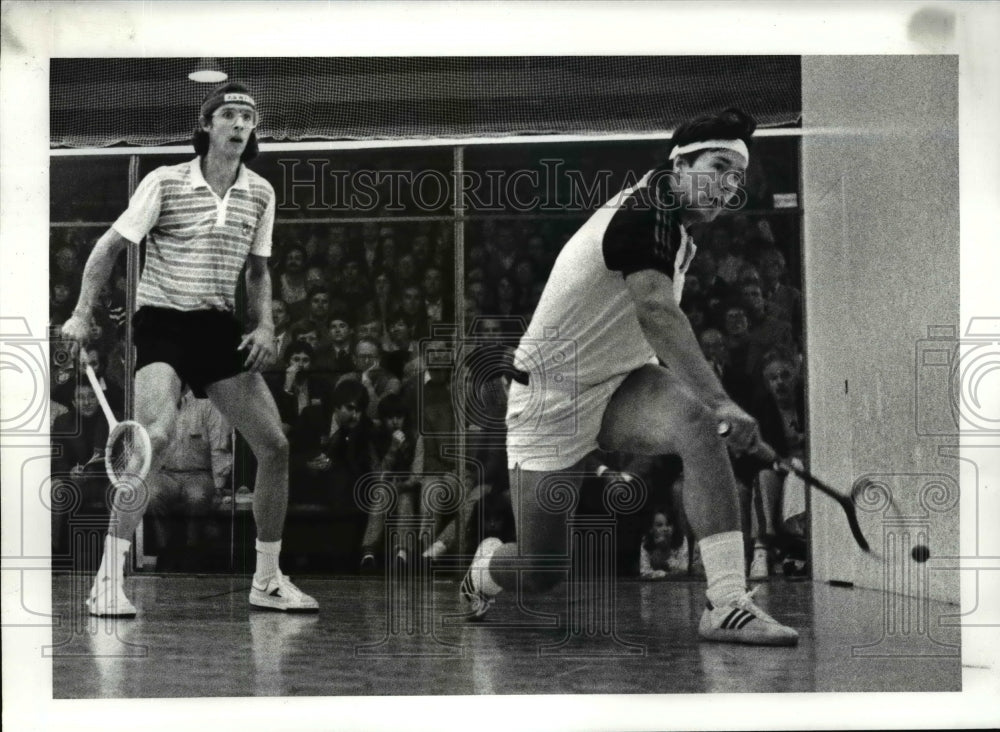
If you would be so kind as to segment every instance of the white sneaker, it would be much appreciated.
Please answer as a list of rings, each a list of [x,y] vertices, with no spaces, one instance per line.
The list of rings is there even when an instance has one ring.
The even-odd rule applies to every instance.
[[[299,590],[290,580],[279,571],[277,575],[269,579],[266,584],[259,584],[255,577],[249,596],[249,601],[252,606],[289,612],[318,612],[318,604],[315,599]]]
[[[757,548],[754,552],[753,558],[750,566],[748,576],[750,580],[757,581],[762,581],[768,579],[769,575],[769,569],[768,558],[766,549],[761,548]]]
[[[89,596],[85,603],[90,615],[105,617],[134,617],[137,613],[136,609],[124,593],[123,580],[110,577],[96,577]]]
[[[469,569],[460,586],[460,598],[470,615],[469,620],[480,621],[486,614],[494,602],[495,596],[482,590],[483,573],[488,567],[490,557],[503,543],[499,538],[489,537],[482,542],[477,549]]]
[[[798,632],[792,628],[782,625],[768,615],[752,601],[756,588],[735,601],[724,606],[714,607],[708,602],[700,621],[698,631],[701,638],[709,641],[778,646],[789,646],[796,645],[798,641]]]

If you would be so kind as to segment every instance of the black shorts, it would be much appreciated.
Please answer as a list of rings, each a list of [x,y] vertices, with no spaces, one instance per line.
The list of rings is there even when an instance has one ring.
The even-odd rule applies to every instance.
[[[206,398],[205,386],[243,372],[246,353],[238,350],[243,337],[243,328],[231,312],[214,310],[180,311],[166,308],[142,306],[133,317],[133,333],[136,350],[136,371],[150,364],[161,362],[170,365],[197,398]]]

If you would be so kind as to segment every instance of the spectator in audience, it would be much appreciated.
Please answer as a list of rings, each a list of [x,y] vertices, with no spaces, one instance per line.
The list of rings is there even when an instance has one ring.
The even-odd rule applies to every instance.
[[[51,277],[54,279],[60,279],[66,281],[79,281],[82,271],[82,266],[79,260],[79,254],[77,248],[69,243],[58,247],[53,254],[52,259]]]
[[[802,297],[800,291],[784,282],[787,275],[785,257],[777,248],[769,247],[761,252],[758,258],[758,265],[762,278],[762,290],[765,300],[768,315],[782,321],[789,322],[797,341],[801,343],[802,327]]]
[[[330,410],[330,390],[327,382],[312,371],[316,356],[314,350],[306,341],[295,341],[288,348],[285,355],[286,368],[279,388],[272,388],[285,433],[290,436],[304,411],[311,407],[318,409],[321,417],[320,423],[325,422]]]
[[[107,514],[106,502],[109,483],[102,459],[109,432],[108,424],[101,411],[95,392],[89,382],[81,382],[74,385],[72,399],[67,411],[55,419],[52,425],[52,440],[54,447],[51,468],[53,478],[68,481],[65,490],[73,491],[79,504],[78,512]],[[53,509],[52,542],[54,551],[62,551],[68,548],[68,539],[66,531],[69,516],[67,511]]]
[[[283,355],[293,339],[290,326],[291,325],[287,306],[285,302],[279,298],[273,297],[271,303],[271,307],[272,319],[274,323],[274,353]]]
[[[339,381],[340,377],[354,370],[354,356],[352,340],[352,330],[346,313],[341,311],[333,314],[330,319],[328,332],[330,340],[330,349],[326,358],[320,365],[320,370],[329,377],[331,388]]]
[[[369,285],[363,273],[359,259],[349,258],[344,261],[341,279],[340,294],[345,299],[349,306],[355,306],[364,301],[369,295]]]
[[[378,271],[374,276],[372,281],[373,285],[374,299],[371,301],[375,304],[376,314],[383,330],[390,313],[397,305],[395,293],[391,275],[385,271]]]
[[[805,452],[804,392],[796,360],[788,351],[776,349],[764,358],[763,377],[765,389],[752,413],[758,420],[762,437],[781,458],[803,460]],[[757,483],[758,490],[751,515],[754,550],[750,571],[750,579],[765,579],[770,573],[770,560],[776,537],[791,538],[793,542],[804,543],[805,521],[803,516],[797,515],[790,525],[783,525],[782,514],[784,476],[769,469],[759,472]]]
[[[284,301],[289,307],[307,299],[308,293],[305,279],[306,265],[306,254],[304,248],[297,244],[293,244],[285,249],[282,269],[276,281],[274,291],[277,297]]]
[[[49,318],[50,325],[60,325],[66,321],[72,312],[76,300],[73,280],[58,276],[52,280],[50,287]]]
[[[749,320],[746,308],[737,302],[732,302],[725,308],[724,323],[724,332],[730,365],[741,378],[747,379],[749,375],[749,357],[748,353],[749,345]]]
[[[412,254],[406,253],[398,257],[395,269],[395,280],[398,288],[403,289],[409,286],[418,284],[418,274],[415,261]]]
[[[124,393],[115,383],[105,380],[106,364],[106,359],[99,349],[89,344],[81,350],[81,368],[88,364],[94,372],[98,384],[113,413],[120,419],[124,417]],[[86,380],[86,376],[82,374],[80,380]]]
[[[419,502],[419,483],[414,480],[412,471],[416,444],[416,435],[401,397],[397,394],[388,394],[379,401],[377,409],[378,419],[373,438],[377,461],[376,470],[382,478],[390,483],[395,494],[395,514],[402,517],[415,516]],[[385,528],[386,511],[371,511],[368,515],[367,524],[362,541],[361,570],[374,569],[378,546]],[[405,564],[409,560],[407,548],[402,546],[394,546],[389,549],[386,559],[394,555],[396,560]]]
[[[662,579],[671,573],[687,572],[688,567],[687,546],[675,547],[672,544],[675,528],[668,523],[666,512],[658,511],[653,514],[652,524],[643,537],[640,549],[639,574],[642,579]]]
[[[424,304],[424,296],[419,286],[412,284],[403,288],[399,309],[411,325],[411,337],[417,341],[429,335],[429,325],[428,316]]]
[[[520,314],[520,310],[519,306],[521,297],[520,293],[511,275],[503,274],[496,281],[495,291],[496,295],[495,301],[494,314],[505,317],[512,317]]]
[[[547,279],[555,259],[555,255],[547,244],[544,236],[540,233],[535,233],[528,237],[526,245],[526,255],[532,261],[534,268],[534,272],[543,279]]]
[[[367,415],[368,406],[368,392],[359,382],[348,379],[337,385],[332,396],[333,410],[326,446],[323,453],[326,469],[331,475],[329,504],[341,516],[356,517],[349,524],[350,533],[349,544],[360,550],[361,540],[366,518],[355,498],[355,489],[360,479],[371,474],[379,463],[375,448],[373,422]],[[359,557],[355,556],[353,561],[357,567]]]
[[[385,329],[381,320],[375,316],[374,311],[370,312],[363,310],[359,313],[355,334],[357,340],[366,339],[370,339],[379,344],[383,342]]]
[[[372,420],[377,418],[377,406],[384,397],[389,394],[398,394],[401,388],[400,379],[383,366],[381,348],[377,340],[367,337],[359,337],[355,345],[354,358],[354,371],[341,377],[341,381],[351,379],[359,381],[365,388],[369,395],[369,416]]]
[[[432,325],[438,323],[449,323],[453,321],[454,315],[444,295],[443,288],[443,279],[441,270],[433,266],[428,266],[425,270],[422,280],[423,288],[423,304],[427,317],[428,323]]]
[[[322,359],[327,357],[330,346],[328,327],[330,317],[331,295],[328,287],[324,285],[317,285],[309,292],[308,303],[309,309],[307,315],[293,324],[292,329],[300,333],[315,332],[317,336],[317,342],[314,347],[316,359]]]
[[[418,444],[414,470],[416,474],[434,479],[457,480],[457,468],[454,457],[451,453],[458,423],[452,391],[452,380],[454,364],[454,344],[443,338],[427,342],[426,351],[427,362],[422,365],[422,369],[413,373],[404,381],[402,389],[403,400],[414,419],[416,428],[421,437]],[[448,519],[444,516],[429,517],[439,527]]]
[[[490,281],[495,282],[502,276],[512,274],[513,268],[519,257],[514,231],[509,225],[501,224],[496,227],[496,235],[487,241],[487,247],[489,254],[485,269]]]
[[[747,335],[748,349],[747,373],[753,376],[758,375],[763,355],[769,350],[776,347],[792,347],[793,341],[790,323],[767,316],[765,303],[760,285],[749,280],[740,286],[742,301],[747,313],[749,326]]]
[[[731,364],[731,353],[721,332],[713,328],[707,328],[700,333],[699,342],[703,353],[718,376],[727,394],[740,406],[744,409],[748,409],[751,401],[751,391],[748,378]]]
[[[182,395],[172,439],[166,450],[162,468],[154,477],[158,484],[149,507],[158,550],[156,567],[158,571],[190,568],[185,560],[187,555],[213,537],[211,517],[213,504],[226,490],[232,470],[232,431],[221,414],[208,399],[198,399],[189,390]]]
[[[381,234],[378,224],[373,221],[367,221],[362,226],[361,242],[356,257],[366,272],[371,273],[382,265],[382,250],[380,246]]]
[[[431,246],[430,237],[426,234],[417,234],[413,239],[411,243],[411,253],[418,271],[426,271],[427,268],[432,266]]]
[[[399,378],[403,378],[405,365],[417,356],[417,345],[412,338],[412,327],[410,319],[401,309],[397,308],[390,316],[387,326],[387,334],[383,347],[383,363],[388,370]]]

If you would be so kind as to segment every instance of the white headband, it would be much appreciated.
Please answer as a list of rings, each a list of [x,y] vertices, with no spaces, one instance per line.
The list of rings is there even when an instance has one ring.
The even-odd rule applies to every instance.
[[[741,139],[729,140],[718,140],[710,140],[694,142],[688,144],[675,147],[670,153],[668,157],[671,161],[681,155],[685,155],[689,153],[707,149],[725,149],[730,150],[739,154],[749,163],[749,151],[745,142]]]

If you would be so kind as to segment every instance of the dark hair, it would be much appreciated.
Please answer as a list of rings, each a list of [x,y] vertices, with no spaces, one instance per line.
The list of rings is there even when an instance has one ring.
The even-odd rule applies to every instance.
[[[666,156],[676,147],[700,141],[720,139],[741,139],[750,148],[752,135],[757,126],[756,120],[748,114],[738,108],[730,107],[715,115],[707,115],[682,122],[676,129],[665,152]],[[690,161],[705,151],[699,151],[688,156],[679,156]]]
[[[367,389],[359,381],[351,379],[339,382],[334,389],[331,398],[331,403],[335,408],[343,406],[353,401],[362,413],[367,412],[369,400],[369,395]]]
[[[311,360],[315,360],[315,351],[308,342],[299,340],[293,340],[289,345],[285,353],[285,360],[289,361],[293,355],[303,353],[308,356]]]
[[[210,146],[210,141],[209,134],[199,126],[194,131],[192,135],[192,144],[197,155],[203,157],[207,154]],[[259,147],[256,134],[256,130],[252,130],[240,159],[241,163],[248,163],[257,157],[259,153]]]
[[[406,417],[407,411],[402,397],[397,394],[389,393],[382,397],[378,404],[377,411],[379,419],[384,420],[396,417]]]
[[[643,535],[642,547],[649,551],[655,547],[653,536],[653,531],[652,522],[654,521],[657,514],[662,514],[667,521],[668,527],[674,528],[670,522],[669,512],[662,508],[654,508],[649,517],[650,526]]]

